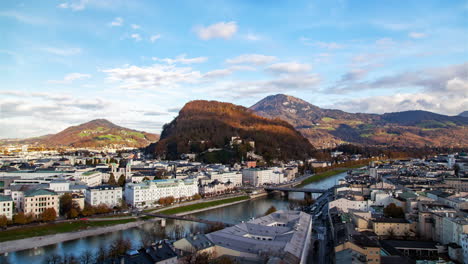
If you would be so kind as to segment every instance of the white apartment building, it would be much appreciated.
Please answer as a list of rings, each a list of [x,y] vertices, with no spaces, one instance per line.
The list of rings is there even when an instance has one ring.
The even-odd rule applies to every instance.
[[[249,168],[251,169],[246,169],[242,171],[242,181],[244,185],[259,186],[261,186],[265,184],[278,184],[286,181],[287,179],[282,172],[274,171],[273,169],[269,169]]]
[[[0,216],[7,216],[5,217],[9,220],[12,220],[13,214],[13,201],[11,197],[9,196],[0,195]]]
[[[102,186],[97,186],[89,188],[85,192],[85,202],[93,206],[97,206],[101,204],[104,204],[110,207],[119,206],[123,196],[122,188],[121,187],[106,185],[100,185]]]
[[[212,182],[213,181],[217,180],[220,182],[225,183],[230,182],[235,186],[241,186],[242,184],[242,178],[243,174],[240,172],[235,171],[233,172],[209,172],[208,174]]]
[[[190,197],[198,193],[198,185],[196,181],[191,179],[182,180],[176,179],[169,179],[165,180],[155,180],[138,183],[127,183],[125,189],[124,195],[127,203],[135,207],[139,207],[147,205],[151,203],[157,203],[160,198],[173,196],[175,198]]]
[[[49,189],[50,189],[56,192],[68,192],[69,190],[70,182],[66,180],[61,180],[62,179],[58,180],[53,180],[50,182],[49,183]]]
[[[350,200],[346,198],[341,198],[336,200],[329,202],[329,209],[336,207],[346,213],[348,213],[349,209],[353,209],[363,211],[368,211],[370,210],[370,206],[374,203],[370,200],[359,201],[357,200]]]
[[[91,187],[98,186],[102,184],[102,179],[103,177],[101,172],[95,171],[86,171],[88,172],[78,173],[74,177],[84,183],[88,186]]]

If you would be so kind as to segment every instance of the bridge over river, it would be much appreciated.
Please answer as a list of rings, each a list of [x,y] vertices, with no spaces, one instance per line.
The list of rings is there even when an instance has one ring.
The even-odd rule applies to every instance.
[[[185,215],[185,216],[170,215],[154,213],[149,213],[141,212],[140,215],[143,215],[155,217],[163,219],[169,219],[187,221],[196,222],[211,225],[223,225],[227,227],[232,225],[232,224],[219,221],[212,221],[204,219],[194,217]]]
[[[314,193],[318,193],[322,194],[326,192],[327,190],[322,189],[306,188],[302,188],[284,187],[264,187],[265,191],[269,192],[278,191],[282,192],[286,197],[288,196],[290,192],[300,192],[304,193],[305,200],[306,199],[312,199],[312,194]]]

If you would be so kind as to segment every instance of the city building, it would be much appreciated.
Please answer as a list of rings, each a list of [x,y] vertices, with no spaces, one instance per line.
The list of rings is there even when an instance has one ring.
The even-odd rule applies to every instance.
[[[414,236],[414,232],[412,230],[412,226],[410,222],[403,218],[379,218],[372,221],[373,227],[373,232],[380,237],[409,237]]]
[[[24,199],[23,197],[24,202],[22,205],[22,211],[26,214],[32,213],[37,219],[47,208],[53,208],[56,212],[58,217],[59,211],[59,195],[55,192],[50,190],[44,189],[34,189],[36,190],[31,190],[24,192]]]
[[[206,236],[216,247],[214,252],[218,256],[224,255],[239,258],[246,261],[259,261],[274,257],[287,261],[287,263],[305,263],[309,249],[311,240],[312,224],[312,217],[307,213],[295,211],[278,211],[271,214],[250,221],[207,234]]]
[[[102,204],[112,207],[119,206],[122,200],[123,195],[122,188],[120,187],[108,185],[102,185],[88,188],[85,192],[85,199],[86,203],[91,204],[89,205],[96,206]]]
[[[87,185],[87,186],[92,187],[101,185],[103,177],[101,172],[97,171],[88,171],[76,175],[75,178]]]
[[[242,181],[244,185],[257,186],[262,186],[266,184],[277,184],[285,182],[287,179],[282,172],[276,171],[272,169],[251,168],[249,169],[244,169],[242,172]]]
[[[10,196],[0,195],[0,216],[5,216],[8,220],[12,220],[13,214],[13,201],[11,197]]]
[[[190,197],[198,193],[198,186],[197,182],[191,179],[182,180],[176,179],[169,179],[165,180],[158,180],[146,181],[139,183],[126,183],[124,195],[126,202],[132,206],[139,207],[152,204],[156,204],[159,200],[159,199],[164,197],[185,198]]]

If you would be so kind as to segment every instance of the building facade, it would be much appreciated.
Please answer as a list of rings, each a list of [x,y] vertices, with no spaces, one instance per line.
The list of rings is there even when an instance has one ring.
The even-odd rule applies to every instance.
[[[13,216],[13,201],[11,197],[9,196],[0,195],[0,216],[4,216],[9,220],[11,220]]]
[[[165,180],[159,180],[147,181],[139,183],[127,183],[126,185],[124,194],[126,202],[132,206],[136,207],[140,207],[151,204],[156,204],[160,198],[173,196],[172,197],[176,198],[190,197],[198,193],[198,186],[197,182],[191,179],[182,180],[176,179],[169,179]]]
[[[123,195],[122,189],[121,187],[106,185],[99,186],[93,187],[87,189],[85,193],[85,202],[93,206],[97,206],[101,204],[108,205],[106,206],[112,207],[119,206],[121,202]]]
[[[32,190],[24,192],[24,199],[22,211],[26,214],[30,214],[29,213],[33,214],[37,218],[41,217],[40,216],[46,209],[51,208],[55,209],[58,217],[59,211],[59,195],[55,192],[50,190],[44,189],[35,189],[37,190]]]

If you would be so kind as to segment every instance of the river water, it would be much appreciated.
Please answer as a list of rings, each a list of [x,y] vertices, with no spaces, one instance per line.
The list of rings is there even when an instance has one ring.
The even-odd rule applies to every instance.
[[[11,264],[21,264],[26,263],[30,264],[37,263],[44,263],[48,256],[55,254],[63,255],[70,254],[77,256],[88,250],[95,251],[102,246],[107,247],[118,238],[122,238],[130,240],[135,248],[141,244],[142,233],[154,226],[154,223],[148,223],[138,228],[131,228],[126,230],[64,242],[44,247],[10,253],[7,258]],[[199,218],[235,224],[264,214],[270,206],[275,206],[278,210],[287,209],[289,204],[288,200],[276,193],[268,196],[233,205],[193,214]],[[347,173],[342,173],[304,187],[327,189],[337,184],[337,181],[345,177]],[[166,225],[166,230],[172,230],[175,225],[182,226],[186,232],[205,226],[202,224],[184,221],[171,220],[167,220]],[[303,199],[303,193],[291,193],[288,199]]]

